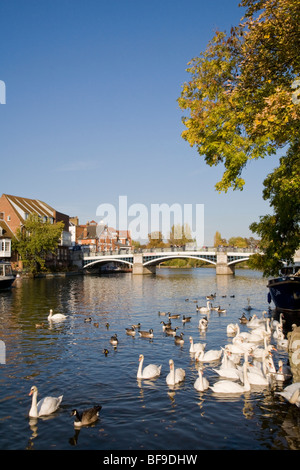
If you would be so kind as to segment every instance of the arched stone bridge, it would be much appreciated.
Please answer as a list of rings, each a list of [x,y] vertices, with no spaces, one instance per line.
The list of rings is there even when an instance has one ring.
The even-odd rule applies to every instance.
[[[173,248],[174,249],[166,248],[165,249],[149,250],[145,250],[137,253],[128,251],[124,253],[114,252],[104,254],[102,253],[85,253],[83,260],[83,269],[94,268],[98,265],[111,262],[118,263],[124,263],[132,268],[132,273],[141,275],[148,274],[155,274],[156,270],[156,266],[165,261],[173,259],[194,259],[204,261],[216,266],[216,274],[235,274],[235,264],[248,260],[251,255],[258,251],[256,250],[247,250],[243,249],[231,251],[225,251],[225,249],[219,249],[211,248],[204,250],[189,250]]]

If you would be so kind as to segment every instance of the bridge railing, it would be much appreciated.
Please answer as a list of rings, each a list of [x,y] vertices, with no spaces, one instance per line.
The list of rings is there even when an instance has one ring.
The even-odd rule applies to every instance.
[[[208,246],[199,247],[177,246],[166,247],[158,248],[142,248],[144,249],[129,247],[119,248],[115,250],[98,251],[94,248],[86,247],[82,246],[83,254],[84,257],[99,256],[128,255],[139,253],[156,253],[185,252],[185,251],[198,253],[197,252],[211,252],[215,253],[219,252],[242,253],[258,253],[261,251],[256,247],[246,248],[242,248],[231,246],[208,247]]]

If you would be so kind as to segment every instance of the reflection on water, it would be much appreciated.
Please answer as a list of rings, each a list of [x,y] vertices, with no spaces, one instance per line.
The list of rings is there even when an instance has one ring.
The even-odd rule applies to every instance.
[[[273,392],[283,389],[286,384],[273,383],[265,389],[252,389],[240,396],[217,396],[210,390],[198,393],[193,386],[199,374],[194,358],[189,352],[189,335],[197,342],[206,342],[206,349],[218,349],[233,340],[225,334],[228,322],[238,322],[249,298],[254,310],[250,312],[261,316],[263,310],[268,310],[266,282],[258,273],[238,269],[235,276],[216,276],[213,269],[171,270],[158,268],[156,276],[134,276],[127,274],[29,280],[18,278],[12,291],[0,294],[1,339],[6,345],[6,363],[0,366],[0,443],[2,449],[171,449],[300,449],[298,408],[287,403]],[[52,416],[35,420],[27,418],[31,400],[28,394],[32,385],[37,385],[40,397],[64,395],[60,409]],[[77,407],[79,411],[101,403],[102,409],[97,423],[80,430],[75,430],[71,410]],[[227,309],[224,315],[212,310],[208,315],[208,329],[202,333],[197,327],[202,315],[196,311],[196,304],[205,305],[206,296],[216,292],[216,298],[213,303]],[[172,326],[177,326],[185,341],[183,346],[175,345],[173,336],[166,336],[161,327],[162,311],[181,314],[180,319],[172,319]],[[161,375],[153,380],[137,380],[138,359],[141,352],[145,357],[145,364],[162,364]],[[176,367],[184,368],[186,375],[184,382],[171,388],[166,383],[166,377],[169,372],[169,359],[173,359]],[[127,335],[125,329],[139,322],[143,330],[154,329],[154,338],[150,339]],[[68,316],[64,322],[48,322],[49,309]],[[219,378],[208,363],[205,367],[205,374],[211,385]],[[279,348],[273,356],[276,367],[280,358],[287,362],[287,351]],[[119,344],[114,348],[108,340],[116,333]],[[182,324],[182,315],[191,316],[191,322]],[[247,331],[247,327],[241,324],[241,330]]]

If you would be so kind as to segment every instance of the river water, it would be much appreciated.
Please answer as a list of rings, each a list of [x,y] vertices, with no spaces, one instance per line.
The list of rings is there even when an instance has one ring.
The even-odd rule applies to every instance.
[[[206,342],[206,350],[219,348],[233,341],[226,334],[226,324],[238,321],[249,300],[254,312],[260,317],[264,309],[268,310],[266,281],[259,273],[248,270],[236,269],[236,276],[215,276],[215,269],[157,269],[157,276],[136,276],[125,274],[38,279],[17,279],[11,292],[1,292],[0,297],[0,338],[5,344],[5,364],[0,364],[0,449],[21,450],[71,450],[75,449],[98,450],[284,450],[300,449],[299,408],[286,402],[275,393],[287,385],[274,384],[264,388],[254,388],[240,396],[228,397],[216,396],[210,389],[202,393],[195,390],[193,385],[198,375],[194,359],[189,352],[189,335],[197,342]],[[50,417],[34,420],[27,418],[32,399],[28,395],[32,384],[38,387],[40,397],[64,395],[60,409]],[[183,325],[181,319],[171,321],[184,335],[185,343],[181,346],[175,345],[173,337],[166,336],[160,322],[167,318],[159,315],[159,310],[193,317],[190,322]],[[94,425],[75,431],[71,409],[83,410],[97,404],[102,406],[99,419]],[[199,332],[198,323],[203,314],[196,311],[196,301],[200,306],[206,303],[205,296],[216,292],[214,304],[226,309],[226,313],[210,312],[207,332],[203,334]],[[140,353],[145,356],[144,366],[150,363],[162,365],[161,375],[157,379],[139,382],[136,377]],[[165,383],[171,357],[176,365],[186,371],[185,381],[173,390]],[[153,340],[125,335],[125,328],[140,322],[142,330],[154,329]],[[68,316],[64,322],[49,324],[47,318],[50,308]],[[287,363],[287,352],[282,348],[273,353],[275,367],[280,359]],[[204,372],[211,385],[219,378],[208,363]],[[116,333],[120,342],[115,350],[109,342],[110,337]],[[241,331],[247,331],[247,326],[241,325]],[[110,352],[106,355],[102,352],[106,348]],[[84,321],[89,316],[92,322]],[[44,327],[36,328],[42,322]]]

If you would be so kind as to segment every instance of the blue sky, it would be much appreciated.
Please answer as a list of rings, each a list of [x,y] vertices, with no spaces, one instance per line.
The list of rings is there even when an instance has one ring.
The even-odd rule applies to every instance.
[[[119,196],[127,195],[128,206],[138,203],[145,205],[150,210],[151,204],[204,204],[204,244],[210,245],[217,230],[226,238],[233,236],[251,236],[248,225],[269,211],[268,204],[262,200],[262,181],[277,165],[277,158],[272,158],[250,163],[245,172],[246,186],[242,192],[217,193],[214,188],[222,173],[222,168],[210,168],[181,137],[183,126],[177,100],[180,95],[182,83],[189,78],[186,70],[188,61],[203,51],[217,29],[229,31],[232,25],[237,25],[244,12],[234,0],[110,0],[0,0],[0,79],[6,83],[6,104],[0,106],[1,193],[41,199],[60,211],[79,218],[81,223],[97,218],[96,211],[100,204],[107,203],[118,206]]]

